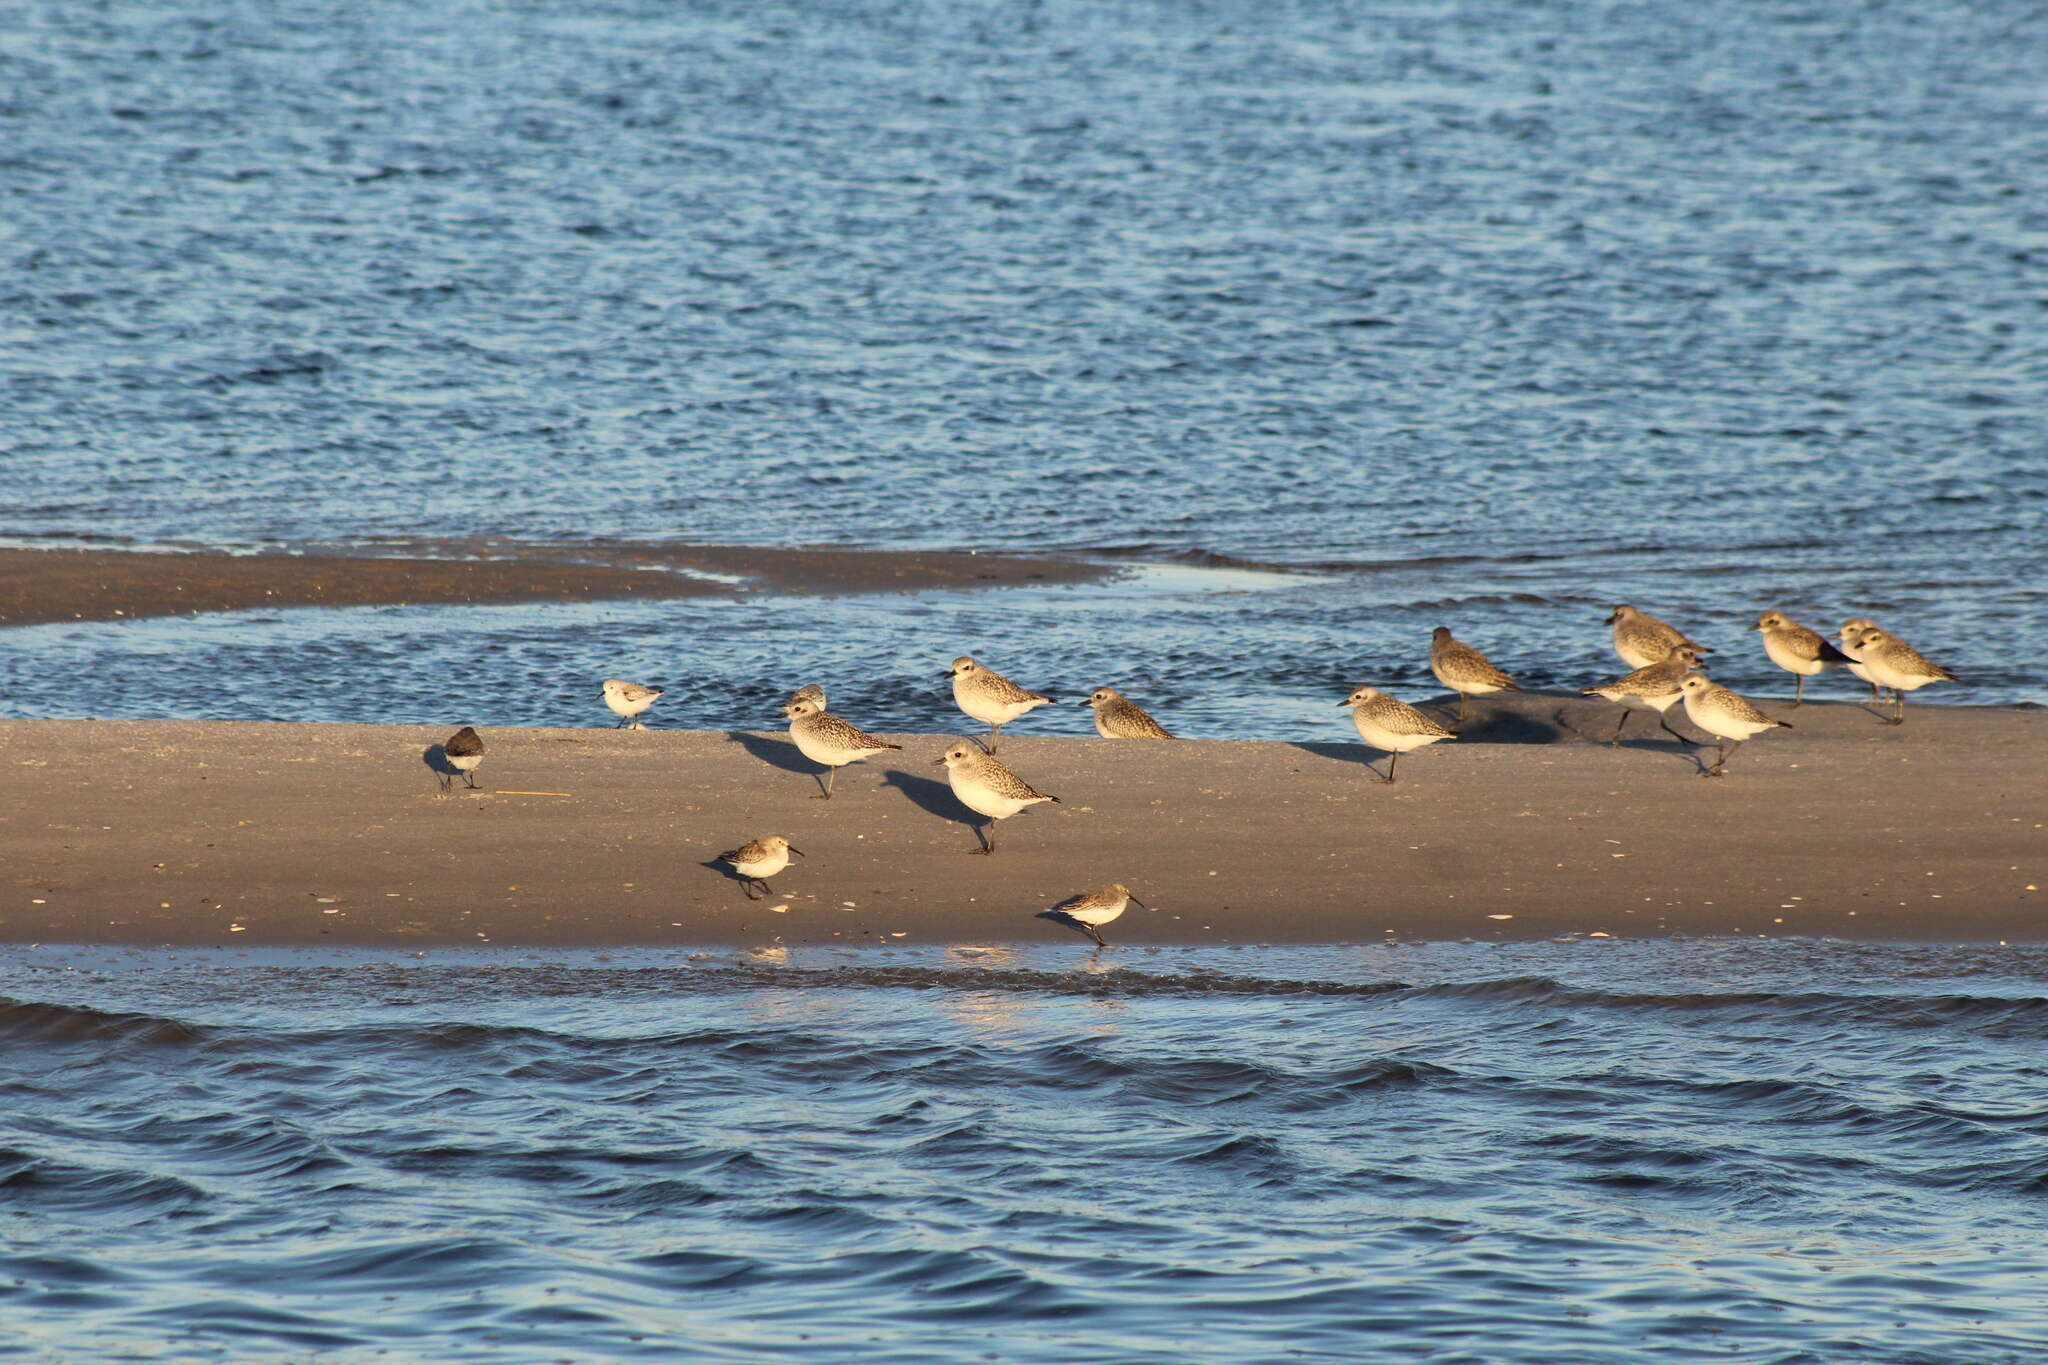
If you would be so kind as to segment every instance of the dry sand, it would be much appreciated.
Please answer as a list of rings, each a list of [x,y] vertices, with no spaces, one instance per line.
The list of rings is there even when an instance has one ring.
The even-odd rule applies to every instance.
[[[830,804],[785,736],[735,732],[487,729],[481,792],[441,796],[422,755],[454,728],[249,723],[0,721],[0,939],[17,942],[378,946],[757,944],[881,939],[896,942],[1086,941],[1033,913],[1071,892],[1122,879],[1149,903],[1106,929],[1111,942],[1292,942],[1676,934],[1794,935],[1937,941],[2048,941],[2041,886],[2048,883],[2048,718],[2038,711],[1913,707],[1902,730],[1880,726],[1858,705],[1773,706],[1798,725],[1751,741],[1720,780],[1700,780],[1691,753],[1665,738],[1604,746],[1615,711],[1585,698],[1529,696],[1479,703],[1466,738],[1405,757],[1397,786],[1374,783],[1334,706],[1331,743],[1042,739],[1006,734],[1001,757],[1062,801],[1004,822],[994,857],[968,856],[977,839],[935,763],[943,736],[893,736],[906,750],[842,771]],[[810,854],[777,879],[778,898],[749,903],[736,880],[702,864],[721,850],[776,831]]]
[[[106,550],[0,548],[0,626],[263,608],[697,597],[757,589],[813,595],[1010,586],[1034,582],[1075,582],[1103,576],[1114,570],[1085,562],[964,553],[694,546],[599,542],[554,547],[512,541],[410,542],[378,552],[235,555],[205,551],[176,553]],[[739,581],[724,582],[691,574],[713,574]]]

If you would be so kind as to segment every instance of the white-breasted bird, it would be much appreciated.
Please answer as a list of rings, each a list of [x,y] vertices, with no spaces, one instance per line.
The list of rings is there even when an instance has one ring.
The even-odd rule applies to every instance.
[[[1754,629],[1761,633],[1765,650],[1769,658],[1780,667],[1795,674],[1798,679],[1792,706],[1797,707],[1803,703],[1803,685],[1807,677],[1816,675],[1831,667],[1849,663],[1849,657],[1818,633],[1797,623],[1780,611],[1773,610],[1762,613]]]
[[[1466,721],[1470,696],[1491,694],[1503,690],[1522,690],[1509,675],[1492,664],[1481,651],[1456,639],[1449,627],[1439,626],[1433,630],[1430,651],[1430,668],[1441,684],[1460,695],[1458,719],[1461,724]]]
[[[1660,727],[1687,745],[1699,742],[1673,729],[1665,715],[1682,697],[1681,683],[1684,676],[1700,663],[1698,654],[1688,647],[1675,646],[1658,662],[1638,669],[1613,682],[1581,690],[1583,695],[1596,696],[1618,703],[1625,708],[1610,741],[1610,747],[1617,745],[1633,709],[1658,713]]]
[[[1710,769],[1702,765],[1700,776],[1722,776],[1729,759],[1744,741],[1771,728],[1791,728],[1790,724],[1767,716],[1749,700],[1710,680],[1702,673],[1688,672],[1680,682],[1689,721],[1716,737],[1718,742],[1717,761]]]
[[[1059,802],[1059,798],[1036,790],[997,759],[964,740],[955,740],[936,763],[947,768],[950,787],[964,806],[990,819],[985,832],[976,830],[982,845],[972,852],[979,854],[993,853],[996,823],[1040,802]]]
[[[636,718],[647,710],[664,694],[664,690],[618,679],[606,679],[602,686],[603,699],[607,707],[621,718],[616,729],[630,724],[635,729],[645,728]]]
[[[1667,623],[1628,604],[1614,606],[1606,622],[1612,629],[1613,646],[1617,654],[1632,669],[1643,668],[1662,660],[1673,647],[1683,646],[1699,654],[1711,653],[1708,648],[1698,644]]]
[[[741,878],[749,899],[758,898],[752,886],[758,884],[767,895],[775,894],[767,879],[785,870],[789,864],[791,854],[805,856],[801,850],[794,848],[785,836],[767,835],[750,841],[738,848],[721,853],[715,859],[731,865]]]
[[[1091,936],[1098,947],[1109,947],[1099,931],[1099,926],[1112,922],[1122,915],[1128,903],[1146,906],[1123,883],[1113,883],[1106,886],[1070,897],[1044,913],[1049,917],[1065,918],[1082,926]]]
[[[1369,686],[1359,686],[1338,706],[1350,708],[1355,727],[1365,743],[1389,754],[1387,775],[1376,779],[1386,783],[1395,782],[1395,766],[1400,754],[1444,740],[1455,739],[1456,735],[1413,707]]]
[[[1133,738],[1172,739],[1172,735],[1142,707],[1131,701],[1114,688],[1100,687],[1078,704],[1093,708],[1095,725],[1099,736],[1106,738]]]
[[[790,720],[789,735],[805,757],[826,766],[827,772],[821,795],[812,799],[830,799],[838,768],[888,750],[900,750],[903,746],[883,741],[853,726],[841,718],[824,711],[821,705],[805,699],[793,699],[781,709]]]
[[[1038,706],[1051,703],[1052,698],[1023,689],[1006,677],[985,667],[968,655],[954,659],[949,675],[952,680],[954,698],[958,707],[971,718],[992,725],[987,751],[992,754],[996,751],[1001,726]]]
[[[1955,681],[1955,675],[1945,667],[1931,662],[1902,640],[1886,631],[1873,626],[1861,631],[1857,639],[1858,657],[1874,685],[1892,689],[1897,708],[1895,715],[1881,718],[1885,724],[1903,725],[1906,692],[1939,681]]]

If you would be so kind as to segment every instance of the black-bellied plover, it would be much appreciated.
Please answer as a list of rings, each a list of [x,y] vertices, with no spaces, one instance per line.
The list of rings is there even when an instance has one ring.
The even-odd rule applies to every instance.
[[[1439,626],[1433,630],[1430,651],[1430,668],[1441,684],[1460,695],[1460,703],[1457,720],[1462,724],[1467,718],[1470,695],[1485,695],[1504,690],[1522,691],[1511,677],[1491,663],[1481,651],[1455,639],[1449,627]]]
[[[462,773],[467,789],[477,789],[473,771],[480,765],[484,752],[484,744],[474,727],[465,726],[449,737],[441,747],[448,767],[454,771],[444,771],[439,775],[443,792],[452,790],[454,772]]]
[[[1673,647],[1682,646],[1702,655],[1712,651],[1691,640],[1674,627],[1627,604],[1615,606],[1606,623],[1613,628],[1613,645],[1616,652],[1631,669],[1638,669],[1662,661]]]
[[[936,763],[947,767],[951,789],[965,807],[990,819],[985,832],[976,830],[982,845],[972,852],[985,855],[993,852],[996,823],[1032,805],[1049,801],[1057,803],[1059,798],[1038,791],[995,758],[965,740],[955,740]]]
[[[1628,720],[1635,709],[1658,713],[1660,726],[1675,738],[1689,745],[1699,743],[1671,727],[1664,714],[1682,698],[1681,682],[1686,673],[1698,665],[1699,655],[1687,646],[1671,648],[1662,660],[1633,672],[1613,682],[1582,690],[1583,695],[1595,696],[1618,703],[1625,708],[1610,741],[1610,748],[1618,744]]]
[[[1865,631],[1878,629],[1868,618],[1852,618],[1844,622],[1836,638],[1841,642],[1841,650],[1849,660],[1847,667],[1851,674],[1872,686],[1871,704],[1882,704],[1884,690],[1875,680],[1863,661],[1860,640]]]
[[[1906,692],[1939,681],[1955,681],[1955,675],[1945,667],[1931,662],[1903,641],[1883,630],[1873,626],[1861,631],[1857,641],[1859,658],[1874,684],[1892,689],[1897,709],[1894,716],[1880,718],[1891,725],[1903,725]]]
[[[979,664],[968,655],[954,659],[950,672],[956,704],[968,717],[992,725],[987,751],[992,754],[996,752],[1001,726],[1038,706],[1051,703],[1052,698],[1023,689],[1007,678]]]
[[[1762,634],[1764,647],[1769,658],[1780,667],[1794,673],[1798,679],[1792,706],[1797,707],[1803,703],[1803,687],[1806,677],[1817,675],[1830,667],[1850,663],[1849,658],[1818,633],[1793,621],[1782,612],[1774,610],[1762,613],[1754,630]]]
[[[603,699],[608,708],[621,718],[615,729],[629,725],[634,729],[645,729],[644,725],[636,719],[664,694],[664,690],[618,679],[608,679],[603,682]]]
[[[741,879],[749,900],[758,898],[753,888],[757,884],[765,894],[774,895],[773,890],[767,879],[782,872],[789,865],[791,853],[804,857],[802,850],[794,848],[785,836],[767,835],[750,841],[739,848],[721,853],[715,858],[732,866]]]
[[[811,702],[821,712],[827,709],[826,691],[818,684],[807,684],[794,691],[786,704],[800,702]]]
[[[1399,754],[1457,736],[1420,711],[1369,686],[1359,686],[1338,706],[1350,708],[1355,727],[1365,743],[1389,754],[1388,771],[1379,781],[1390,783],[1395,781],[1395,767]]]
[[[900,750],[903,746],[883,741],[858,729],[839,717],[823,711],[821,707],[808,700],[794,699],[782,708],[784,715],[790,718],[789,735],[805,757],[826,766],[827,774],[822,783],[822,794],[812,799],[830,799],[837,769],[875,754],[891,750]]]
[[[1109,947],[1099,931],[1099,926],[1112,922],[1122,915],[1128,903],[1145,908],[1144,904],[1123,883],[1113,883],[1106,886],[1068,898],[1046,912],[1047,917],[1066,918],[1086,929],[1098,947]]]
[[[1715,736],[1718,742],[1717,761],[1711,768],[1702,765],[1700,776],[1723,776],[1726,763],[1744,741],[1771,728],[1791,728],[1788,723],[1767,716],[1749,700],[1713,682],[1702,673],[1688,672],[1681,681],[1684,704],[1689,719],[1693,724]]]
[[[1136,738],[1169,739],[1174,737],[1146,711],[1113,688],[1103,687],[1095,690],[1089,697],[1077,704],[1094,708],[1095,725],[1099,735],[1105,738]]]

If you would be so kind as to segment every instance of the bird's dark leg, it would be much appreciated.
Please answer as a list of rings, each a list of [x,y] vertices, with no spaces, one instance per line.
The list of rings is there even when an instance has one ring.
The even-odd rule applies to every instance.
[[[1394,771],[1398,758],[1398,753],[1390,751],[1387,776],[1382,780],[1386,783],[1391,784],[1395,781]]]
[[[1632,713],[1630,709],[1624,707],[1618,724],[1614,733],[1610,740],[1610,747],[1617,746],[1628,721]]]
[[[1791,706],[1796,708],[1803,704],[1803,687],[1805,679],[1805,674],[1796,674],[1795,700]]]
[[[1092,925],[1084,924],[1084,927],[1088,929],[1098,948],[1103,948],[1108,946],[1096,927]]]
[[[971,855],[985,855],[992,854],[994,850],[993,836],[996,822],[992,819],[985,828],[977,825],[976,830],[977,837],[982,846],[971,851]]]
[[[452,789],[452,783],[453,777],[452,773],[436,773],[441,795],[448,794]]]
[[[464,773],[465,782],[468,789],[478,789],[472,770]]]
[[[629,718],[622,715],[614,728],[623,728],[628,722]]]
[[[822,794],[810,798],[829,800],[832,794],[832,783],[836,776],[837,767],[828,767],[824,776],[818,777],[822,788]]]
[[[990,739],[986,751],[992,755],[996,753],[1000,735],[1000,723],[992,724]]]
[[[1668,717],[1660,713],[1659,718],[1660,725],[1665,731],[1689,746],[1699,743],[1675,730],[1669,723]]]
[[[1469,696],[1461,691],[1459,694],[1460,702],[1457,720],[1461,726],[1467,721],[1468,717]]]
[[[1895,726],[1902,725],[1904,720],[1905,698],[1905,690],[1894,688],[1893,693],[1896,708],[1896,712],[1894,716],[1885,719],[1884,723]]]

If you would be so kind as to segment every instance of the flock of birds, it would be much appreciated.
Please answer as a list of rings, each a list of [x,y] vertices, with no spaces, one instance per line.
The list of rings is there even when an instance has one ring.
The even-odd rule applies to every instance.
[[[1633,672],[1582,692],[1625,707],[1608,744],[1617,745],[1634,710],[1655,712],[1663,729],[1686,744],[1702,743],[1672,728],[1666,715],[1675,704],[1717,744],[1716,762],[1699,775],[1718,778],[1743,741],[1790,723],[1767,716],[1756,704],[1707,678],[1700,660],[1711,651],[1666,622],[1624,603],[1607,618],[1616,652]],[[1054,699],[1031,691],[964,655],[948,671],[956,704],[966,716],[991,726],[987,742],[953,741],[938,760],[958,801],[988,822],[977,830],[977,854],[993,854],[997,823],[1056,796],[1038,791],[996,757],[1002,726]],[[1871,685],[1874,704],[1891,690],[1896,710],[1881,723],[1903,725],[1906,692],[1955,676],[1866,618],[1845,621],[1835,643],[1775,610],[1763,613],[1756,626],[1769,659],[1798,678],[1793,708],[1802,704],[1805,679],[1840,665]],[[818,799],[829,800],[839,768],[902,747],[863,731],[826,709],[826,692],[815,684],[799,688],[782,707],[793,743],[805,757],[825,767]],[[1399,755],[1458,735],[1415,707],[1370,686],[1359,686],[1342,702],[1364,742],[1390,755],[1381,782],[1392,784]],[[1441,684],[1460,695],[1456,721],[1465,722],[1471,697],[1522,689],[1479,651],[1440,626],[1433,632],[1429,666]],[[782,835],[767,835],[718,856],[740,879],[749,898],[775,894],[769,881],[803,853]],[[1093,708],[1096,731],[1104,738],[1173,739],[1172,735],[1142,707],[1108,686],[1078,703]],[[1045,913],[1082,927],[1103,948],[1100,929],[1138,900],[1126,885],[1115,883],[1070,898]],[[446,793],[458,772],[472,789],[485,746],[473,727],[464,727],[442,744],[441,788]],[[638,719],[663,695],[663,690],[613,678],[603,683],[603,700],[624,727],[644,728]]]

